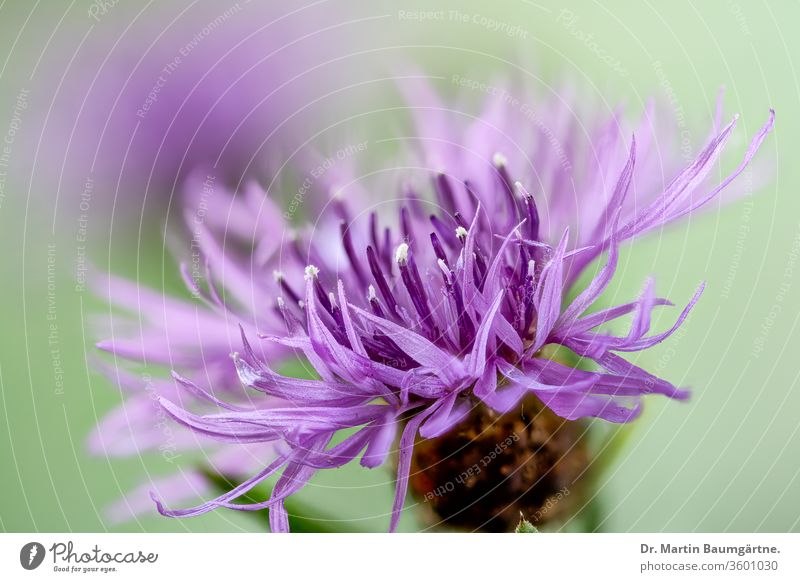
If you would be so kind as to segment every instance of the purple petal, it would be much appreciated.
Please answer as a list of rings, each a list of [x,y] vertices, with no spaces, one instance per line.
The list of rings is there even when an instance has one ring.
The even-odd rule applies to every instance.
[[[410,419],[408,421],[403,431],[400,441],[398,460],[397,478],[396,487],[389,530],[391,532],[396,531],[404,504],[407,491],[409,476],[414,444],[417,432],[420,425],[434,410],[432,406],[427,409],[418,413]]]
[[[435,410],[421,427],[419,431],[420,435],[426,438],[435,438],[445,433],[463,420],[470,413],[470,405],[468,401],[460,397],[459,393],[455,392],[443,399],[435,406]]]

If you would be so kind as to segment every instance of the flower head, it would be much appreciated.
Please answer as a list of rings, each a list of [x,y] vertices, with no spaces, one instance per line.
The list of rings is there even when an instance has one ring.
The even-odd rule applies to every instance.
[[[128,221],[130,212],[163,210],[168,202],[179,203],[183,180],[199,167],[209,168],[221,181],[233,184],[261,174],[284,153],[293,151],[326,116],[322,110],[340,102],[340,89],[364,72],[346,58],[369,44],[372,33],[356,26],[355,9],[346,3],[295,6],[250,2],[221,7],[218,2],[200,1],[143,8],[115,6],[82,42],[51,53],[52,58],[43,60],[37,88],[43,97],[40,139],[36,149],[44,158],[43,166],[57,168],[51,174],[57,181],[40,190],[80,192],[89,179],[93,194],[93,214],[107,217],[114,207]],[[63,195],[59,210],[70,212],[80,203]],[[73,29],[69,37],[77,42],[85,31]],[[359,98],[348,93],[349,102]]]
[[[352,207],[344,196],[335,198],[332,211],[338,225],[338,250],[329,238],[304,230],[287,243],[288,252],[272,252],[270,260],[243,262],[215,242],[205,247],[213,276],[206,298],[229,334],[233,320],[241,318],[241,347],[230,356],[241,384],[264,395],[262,399],[237,396],[230,403],[212,396],[195,381],[176,374],[175,380],[197,400],[179,403],[170,394],[157,397],[167,414],[196,433],[232,445],[274,446],[275,458],[231,491],[192,509],[170,509],[156,497],[160,513],[171,516],[193,516],[220,507],[248,510],[269,509],[272,531],[289,530],[285,501],[321,469],[339,467],[356,459],[369,469],[384,464],[396,447],[398,478],[389,529],[396,529],[405,500],[416,440],[441,438],[479,409],[503,415],[531,396],[557,416],[571,420],[593,417],[626,424],[639,415],[643,397],[651,393],[684,400],[689,392],[630,363],[622,354],[642,351],[664,340],[682,324],[702,293],[702,284],[665,332],[650,332],[653,310],[673,304],[656,294],[653,280],[646,281],[640,296],[631,302],[590,311],[615,275],[620,243],[681,217],[708,202],[746,166],[772,125],[772,116],[750,145],[741,166],[720,184],[697,196],[735,125],[736,118],[711,138],[700,154],[661,191],[651,191],[632,202],[631,187],[640,150],[632,138],[620,162],[600,144],[589,159],[577,158],[570,164],[586,189],[575,203],[579,218],[558,195],[566,187],[554,177],[550,194],[537,194],[531,175],[506,152],[479,153],[492,140],[481,132],[485,119],[466,131],[476,148],[459,151],[460,138],[426,113],[423,125],[443,132],[424,153],[437,169],[430,177],[434,196],[426,197],[407,187],[393,217]],[[313,367],[314,379],[300,379],[280,374],[273,364],[288,352],[298,353]],[[246,212],[229,224],[233,230],[251,232],[254,244],[277,244],[275,224],[260,229]],[[243,505],[234,501],[268,477],[280,473],[269,500]],[[608,257],[586,286],[576,293],[569,293],[578,277],[604,252]],[[552,346],[566,348],[594,367],[577,369],[553,356]],[[621,336],[597,329],[630,314],[630,328]],[[236,298],[235,305],[218,299],[217,286],[229,288]],[[536,169],[541,175],[558,174],[565,167],[554,162]],[[198,400],[223,409],[212,413],[197,409]],[[613,173],[611,188],[591,189]],[[254,197],[230,200],[232,207],[253,203]],[[261,277],[266,266],[280,271],[272,278]],[[350,432],[342,441],[335,438],[345,428]],[[567,131],[562,141],[574,146]],[[331,232],[329,221],[319,229]]]

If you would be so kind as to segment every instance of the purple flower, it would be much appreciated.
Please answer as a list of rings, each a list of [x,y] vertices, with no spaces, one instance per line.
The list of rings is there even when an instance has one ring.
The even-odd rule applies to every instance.
[[[271,309],[258,309],[275,293],[249,284],[250,272],[244,271],[229,247],[223,254],[223,240],[232,247],[260,238],[261,242],[253,256],[265,264],[275,264],[280,241],[262,234],[283,229],[284,221],[277,207],[255,186],[246,187],[236,198],[220,184],[210,185],[204,176],[194,175],[186,182],[187,198],[186,223],[191,235],[191,258],[181,269],[192,296],[186,299],[155,291],[115,276],[93,277],[94,291],[120,311],[111,311],[97,322],[98,333],[108,338],[96,345],[114,356],[113,363],[100,362],[100,369],[120,388],[125,402],[103,418],[88,440],[92,454],[114,457],[134,456],[144,452],[158,452],[173,470],[183,455],[200,449],[206,457],[205,462],[212,471],[228,475],[250,470],[275,457],[272,445],[244,448],[219,443],[175,426],[157,402],[161,396],[213,410],[219,401],[194,387],[183,375],[213,387],[212,391],[231,401],[260,406],[263,400],[253,401],[242,388],[229,354],[240,345],[240,326],[253,335],[257,329],[277,328],[283,322]],[[210,494],[214,489],[199,469],[185,469],[165,477],[154,477],[109,508],[110,519],[118,522],[152,509],[151,490],[174,503]],[[208,297],[201,288],[211,271],[224,274],[227,282],[237,282],[245,294],[229,289],[228,301],[239,306],[236,313],[218,307],[218,296]],[[139,364],[175,370],[171,378],[162,378],[150,372],[122,365],[118,358]]]
[[[185,305],[154,295],[135,307],[155,317],[140,334],[104,346],[119,356],[177,367],[169,393],[159,393],[158,400],[167,414],[196,434],[227,444],[226,454],[238,454],[244,446],[266,447],[274,456],[235,489],[192,509],[168,509],[157,494],[158,511],[167,516],[194,516],[219,507],[247,510],[269,509],[272,531],[289,531],[285,501],[321,469],[339,467],[356,459],[367,468],[381,466],[396,451],[398,479],[389,530],[396,530],[405,499],[416,440],[441,438],[479,408],[505,414],[530,395],[563,419],[599,418],[616,423],[628,423],[640,414],[642,396],[654,393],[681,400],[689,393],[628,362],[622,354],[642,351],[666,339],[686,319],[704,289],[702,284],[665,332],[651,333],[652,310],[673,303],[656,295],[653,280],[647,280],[639,297],[629,303],[597,309],[595,304],[614,276],[621,243],[678,219],[706,204],[745,169],[773,125],[773,114],[752,141],[739,167],[719,184],[708,186],[709,176],[737,120],[718,130],[692,162],[679,170],[664,188],[637,173],[639,160],[652,161],[654,143],[624,142],[617,117],[598,126],[585,144],[569,124],[557,124],[563,131],[543,127],[528,151],[521,136],[514,153],[495,148],[498,138],[515,136],[515,121],[494,107],[461,132],[447,126],[447,111],[427,89],[417,87],[412,97],[418,117],[424,163],[435,169],[430,176],[434,197],[421,196],[414,187],[405,188],[393,217],[353,202],[345,188],[333,198],[316,225],[287,236],[271,202],[251,188],[241,197],[224,198],[228,212],[202,244],[209,275],[204,291],[188,277],[190,286],[211,308],[179,324]],[[279,374],[274,364],[294,351],[313,367],[313,380]],[[268,501],[236,504],[235,500],[272,475],[280,474]],[[564,347],[595,367],[589,370],[566,365],[552,356],[552,346]],[[231,359],[240,383],[253,391],[242,392],[225,362],[234,327],[240,330],[242,343]],[[575,281],[604,252],[608,257],[584,289],[571,293]],[[598,328],[630,314],[628,333],[616,336]],[[563,145],[569,164],[552,153],[554,140]],[[554,104],[543,118],[557,120],[560,110]],[[119,304],[130,307],[135,297],[117,295]],[[229,238],[251,241],[244,251]],[[344,440],[334,439],[344,428],[350,431]],[[265,276],[271,269],[280,269],[273,279]]]
[[[115,206],[128,222],[130,212],[141,212],[143,206],[161,211],[180,190],[183,179],[199,167],[206,167],[230,184],[258,175],[282,153],[293,151],[326,116],[323,111],[342,99],[338,90],[358,81],[363,71],[346,58],[372,37],[357,25],[356,14],[368,19],[372,11],[358,12],[348,4],[316,3],[302,7],[252,2],[223,6],[216,2],[178,2],[153,8],[114,6],[81,42],[63,52],[63,57],[43,61],[40,94],[48,99],[40,109],[48,114],[41,122],[36,148],[54,181],[39,190],[61,192],[59,210],[73,213],[80,200],[68,198],[70,192],[81,192],[89,179],[93,195],[92,206],[106,216]],[[76,40],[85,34],[72,31]]]

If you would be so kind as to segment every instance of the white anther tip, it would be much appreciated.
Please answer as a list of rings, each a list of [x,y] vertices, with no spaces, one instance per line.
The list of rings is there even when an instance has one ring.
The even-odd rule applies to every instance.
[[[403,265],[403,264],[407,263],[408,259],[409,246],[405,243],[401,243],[397,248],[395,252],[395,261],[399,264]]]

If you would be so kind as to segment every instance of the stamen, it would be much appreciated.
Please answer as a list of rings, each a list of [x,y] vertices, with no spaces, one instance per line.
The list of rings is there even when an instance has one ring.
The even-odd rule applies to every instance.
[[[536,265],[535,259],[529,259],[527,265],[527,275],[524,280],[519,293],[518,316],[518,329],[522,338],[527,338],[530,334],[530,330],[534,317],[534,284]]]
[[[498,168],[502,167],[507,165],[507,159],[502,153],[496,152],[492,158],[493,165]]]
[[[540,219],[534,198],[523,186],[518,180],[515,184],[516,189],[520,197],[524,202],[527,212],[527,224],[530,240],[538,240],[539,234]]]
[[[292,301],[292,302],[296,303],[300,300],[300,296],[293,290],[286,280],[282,272],[276,270],[272,272],[275,280],[284,292]]]
[[[467,223],[463,216],[460,212],[456,212],[453,216],[453,218],[458,227],[459,226],[460,226],[466,229],[468,229],[469,223]]]
[[[487,269],[487,262],[477,242],[475,240],[473,255],[477,270],[474,274],[475,285],[481,288]],[[456,230],[456,235],[460,241],[464,244],[470,232],[461,224]],[[463,218],[457,213],[455,217],[458,222],[463,222]]]
[[[437,263],[440,269],[443,273],[445,278],[445,282],[449,284],[450,273],[451,273],[449,268],[445,261],[441,259],[438,259]]]
[[[374,250],[371,246],[367,246],[367,256],[372,275],[380,290],[383,297],[387,304],[390,311],[395,317],[399,319],[399,315],[397,303],[388,285]]]
[[[535,317],[534,294],[534,290],[533,279],[529,279],[524,286],[524,291],[522,299],[522,303],[524,307],[524,314],[522,324],[520,331],[523,338],[527,339],[533,335],[535,335],[535,329],[531,329]]]
[[[409,253],[409,247],[407,243],[403,243],[397,247],[395,254],[395,259],[399,266],[402,279],[417,312],[421,318],[422,322],[433,337],[437,336],[425,289],[413,258]]]
[[[408,260],[408,256],[409,246],[405,243],[401,243],[397,248],[395,254],[395,261],[401,266],[407,265]]]
[[[338,329],[332,329],[331,331],[338,338],[340,342],[350,347],[352,347],[349,342],[345,329],[343,315],[341,310],[337,303],[336,298],[333,292],[328,292],[328,301],[331,306],[330,312],[334,320],[338,327]]]
[[[470,204],[470,213],[473,217],[479,203],[479,199],[473,187],[472,183],[468,180],[464,180],[464,187],[468,195],[467,198]]]
[[[353,270],[360,284],[364,287],[367,283],[367,279],[363,271],[359,260],[356,254],[352,240],[351,231],[343,220],[340,224],[340,228],[342,239],[342,243],[346,254]]]
[[[470,343],[474,330],[470,320],[468,318],[465,311],[463,298],[458,279],[452,276],[452,272],[445,259],[440,259],[436,262],[443,273],[445,286],[448,293],[452,296],[455,301],[459,334],[458,339],[460,348],[465,349]]]
[[[455,196],[450,182],[447,176],[443,170],[440,170],[434,182],[436,192],[440,202],[445,211],[452,214],[456,211]]]
[[[435,254],[438,259],[443,261],[449,266],[446,254],[436,233],[431,233],[430,236],[431,243]]]
[[[509,223],[513,222],[517,217],[518,211],[513,189],[512,182],[509,175],[507,167],[507,159],[501,153],[495,153],[493,157],[493,163],[496,169],[509,206]]]
[[[447,226],[437,215],[431,215],[430,218],[431,223],[439,237],[448,245],[448,247],[455,250],[459,247],[457,239],[451,226]]]
[[[319,268],[313,265],[308,265],[305,269],[305,273],[304,277],[306,281],[313,280],[313,283],[316,295],[320,303],[327,312],[333,316],[333,310],[331,302],[330,302],[327,294],[323,288],[318,276],[320,272]]]
[[[279,296],[276,299],[276,307],[280,315],[282,316],[288,332],[293,335],[297,329],[302,329],[304,326],[296,316],[289,310],[283,297]],[[302,305],[299,306],[302,310]]]
[[[369,285],[367,297],[368,302],[372,308],[375,314],[380,317],[384,317],[384,313],[382,308],[377,297],[374,286]]]
[[[529,264],[530,258],[528,254],[528,250],[526,246],[523,242],[522,235],[517,231],[518,242],[517,247],[519,252],[520,262],[519,264],[520,266],[518,279],[520,283],[524,283],[526,276],[525,267]]]
[[[391,248],[392,234],[390,228],[386,227],[384,230],[384,238],[381,250],[379,255],[382,260],[388,276],[393,278],[393,263],[391,255]]]
[[[412,237],[412,231],[409,213],[407,208],[405,206],[400,209],[400,219],[401,233],[405,241],[410,241]]]
[[[370,226],[369,224],[371,242],[377,253],[380,255],[381,250],[380,246],[380,242],[378,236],[378,224],[377,213],[373,211],[370,214]]]

